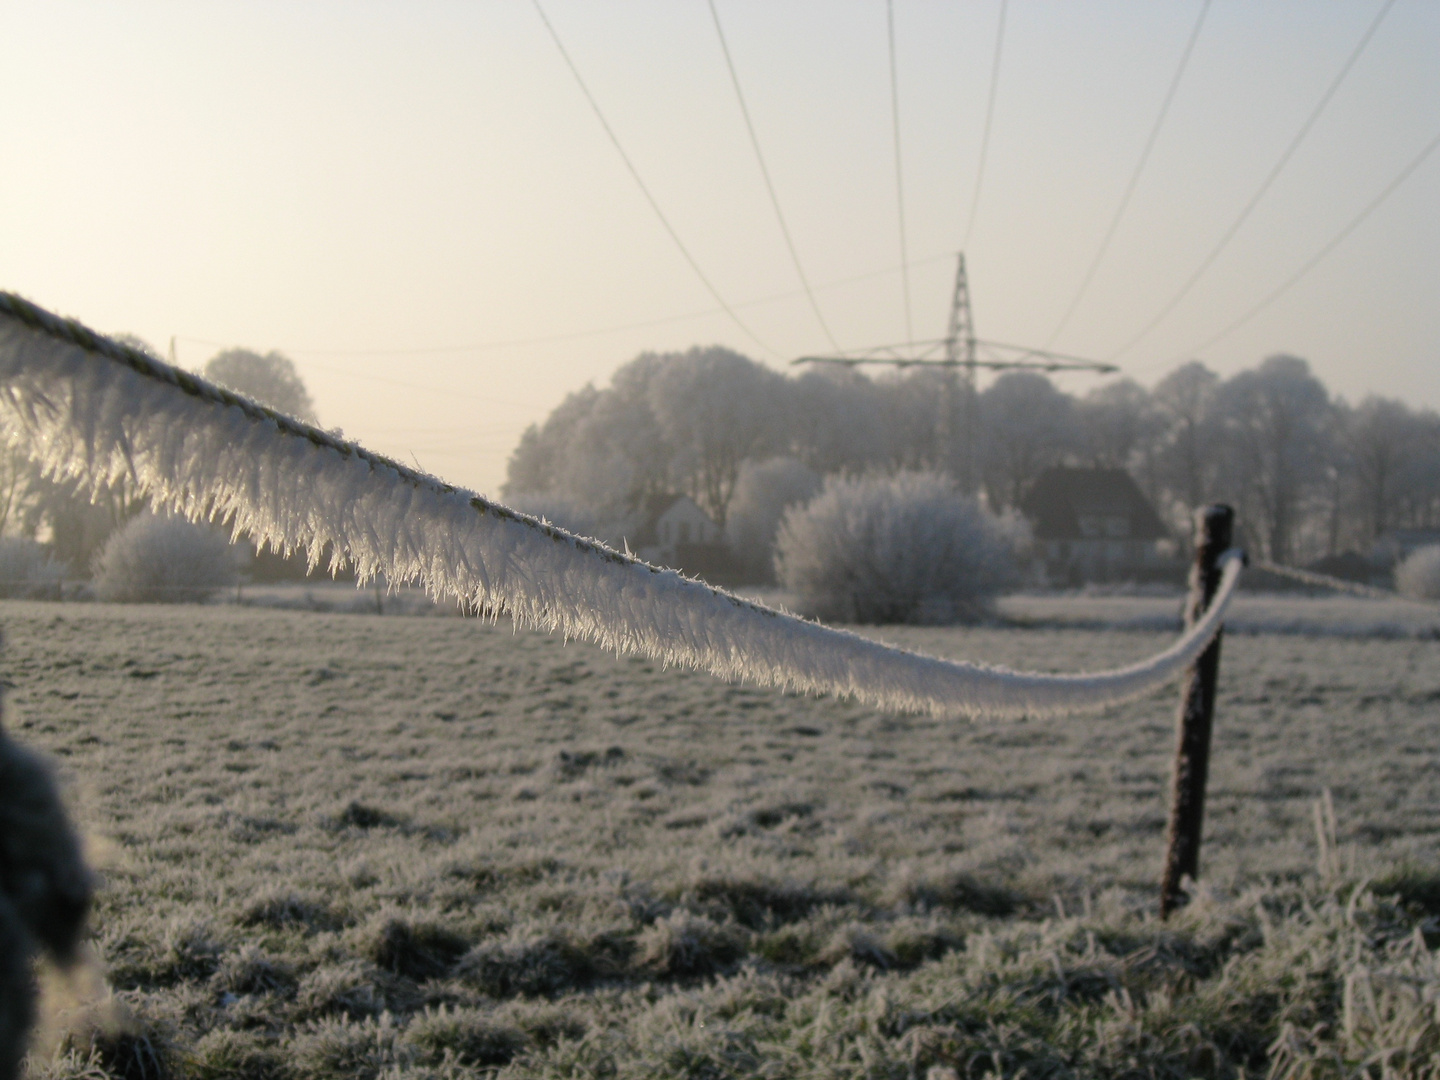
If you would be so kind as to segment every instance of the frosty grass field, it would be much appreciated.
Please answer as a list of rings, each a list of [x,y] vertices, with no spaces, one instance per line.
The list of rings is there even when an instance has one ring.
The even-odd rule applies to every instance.
[[[314,1078],[465,1075],[707,1077],[1198,1076],[1420,1074],[1440,1064],[1440,973],[1430,947],[1440,941],[1440,642],[1433,637],[1231,634],[1225,644],[1199,897],[1167,926],[1154,918],[1176,691],[1087,718],[984,723],[884,715],[852,703],[758,690],[476,620],[318,613],[229,606],[143,607],[0,602],[10,730],[56,758],[104,879],[93,921],[94,953],[115,998],[59,1009],[30,1065],[32,1076]],[[1095,671],[1152,654],[1168,632],[1061,627],[1031,608],[1042,628],[885,629],[882,637],[918,650],[1021,667]],[[1336,835],[1314,825],[1326,791],[1333,797]]]

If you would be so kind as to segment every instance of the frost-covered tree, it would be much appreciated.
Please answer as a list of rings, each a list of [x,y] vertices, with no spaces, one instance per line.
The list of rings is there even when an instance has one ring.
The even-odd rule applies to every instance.
[[[776,449],[780,442],[781,398],[785,387],[783,377],[742,355],[720,347],[688,350],[685,354],[653,357],[656,367],[649,383],[649,401],[664,439],[671,449],[671,476],[723,528],[743,462]]]
[[[1080,457],[1093,467],[1116,468],[1131,468],[1158,431],[1161,421],[1150,393],[1131,379],[1123,378],[1092,390],[1076,406],[1080,443]]]
[[[1162,420],[1161,430],[1157,434],[1156,461],[1161,487],[1169,496],[1168,507],[1178,535],[1189,536],[1188,524],[1195,509],[1213,500],[1219,463],[1217,419],[1215,403],[1221,379],[1198,361],[1191,361],[1171,372],[1156,385],[1151,397]]]
[[[646,495],[668,490],[670,453],[649,405],[647,387],[654,366],[644,357],[617,371],[611,386],[602,391],[589,386],[568,396],[543,424],[528,428],[510,459],[504,497],[526,505],[546,500],[563,502],[592,522],[600,538],[616,542],[626,533],[634,509]]]
[[[1425,418],[1412,413],[1402,402],[1371,396],[1345,414],[1344,440],[1352,466],[1352,474],[1365,541],[1373,541],[1390,529],[1400,524],[1405,516],[1403,506],[1410,489],[1425,484],[1417,484],[1427,447]]]
[[[815,472],[794,457],[777,457],[761,461],[747,461],[742,467],[731,502],[726,524],[726,537],[731,549],[751,580],[765,582],[773,580],[774,545],[779,524],[785,512],[792,506],[805,503],[820,489],[821,479]]]
[[[1302,358],[1277,354],[1266,359],[1258,368],[1238,373],[1221,386],[1216,404],[1222,433],[1221,448],[1225,471],[1224,490],[1252,525],[1248,533],[1266,557],[1282,562],[1292,559],[1306,499],[1323,478],[1332,450],[1331,404],[1326,390]]]
[[[1077,446],[1078,436],[1074,401],[1044,376],[1027,370],[1004,373],[981,394],[981,465],[985,489],[991,506],[1001,511],[1017,506],[1027,488],[1044,468],[1060,463]]]
[[[821,492],[807,504],[790,508],[782,520],[777,541],[777,571],[781,584],[794,595],[802,613],[826,620],[866,623],[948,623],[982,618],[1001,589],[1014,579],[1012,536],[1005,523],[986,512],[975,499],[959,494],[950,478],[934,472],[902,472],[894,476],[828,477]]]
[[[203,373],[206,378],[274,409],[312,424],[317,422],[312,400],[292,361],[279,352],[273,351],[263,355],[244,349],[229,349],[218,354],[206,363]]]

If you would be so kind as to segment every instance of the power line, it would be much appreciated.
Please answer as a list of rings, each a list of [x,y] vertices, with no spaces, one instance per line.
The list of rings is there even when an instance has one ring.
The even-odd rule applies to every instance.
[[[285,346],[283,352],[303,356],[403,356],[478,352],[576,340],[679,322],[725,313],[725,308],[713,307],[659,318],[576,331],[519,338],[502,339],[459,345],[375,349],[371,348],[308,348]],[[845,286],[900,272],[899,264],[887,268],[820,283],[813,288],[821,291]],[[788,290],[732,304],[737,310],[804,296],[804,290]],[[221,348],[231,348],[230,343],[184,335],[176,335],[178,340]],[[951,260],[954,256],[948,253],[913,261],[911,267],[921,267]]]
[[[822,313],[804,270],[781,208],[772,180],[763,155],[721,24],[715,0],[707,0],[738,102],[763,179],[783,237],[805,294],[821,328],[834,349],[840,348]]]
[[[703,271],[666,216],[617,137],[541,5],[540,0],[532,0],[533,5],[604,130],[647,201],[665,229],[695,273],[722,309],[747,336],[764,350],[774,355],[776,351],[762,341],[740,318]]]
[[[912,319],[905,216],[898,96],[898,83],[895,40],[893,0],[886,0],[889,62],[892,106],[892,123],[894,135],[894,149],[900,248],[902,271],[902,284],[907,338],[913,340],[914,336]]]
[[[976,179],[968,221],[961,249],[968,249],[976,220],[988,152],[997,90],[1008,0],[1001,0],[989,90]]]
[[[1216,334],[1184,355],[1191,356],[1210,347],[1252,319],[1307,275],[1393,194],[1423,163],[1440,145],[1440,133],[1413,159],[1400,172],[1371,202],[1293,275],[1238,319]]]
[[[1093,281],[1104,256],[1116,233],[1133,195],[1170,109],[1209,10],[1211,0],[1203,0],[1200,11],[1163,100],[1158,114],[1107,231],[1075,295],[1046,343],[1047,348],[1054,343],[1070,320]]]
[[[1108,358],[1113,360],[1129,351],[1159,325],[1183,300],[1229,244],[1291,159],[1352,69],[1396,0],[1385,0],[1364,34],[1299,130],[1257,190],[1228,229],[1181,288],[1150,322]]]

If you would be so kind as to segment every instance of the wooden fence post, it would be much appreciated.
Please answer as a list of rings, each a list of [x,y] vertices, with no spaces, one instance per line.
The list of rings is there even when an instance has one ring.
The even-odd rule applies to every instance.
[[[1181,884],[1184,877],[1197,878],[1198,863],[1221,642],[1223,627],[1186,674],[1177,721],[1177,742],[1167,834],[1167,849],[1161,891],[1161,917],[1165,918],[1182,903]],[[1232,507],[1218,503],[1196,511],[1195,557],[1185,609],[1185,624],[1187,628],[1201,618],[1212,602],[1220,581],[1219,557],[1231,547],[1234,515]]]

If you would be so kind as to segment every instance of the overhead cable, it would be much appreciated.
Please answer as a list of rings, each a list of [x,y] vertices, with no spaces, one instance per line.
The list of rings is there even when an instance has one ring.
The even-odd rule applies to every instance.
[[[1295,136],[1235,220],[1180,289],[1146,325],[1108,358],[1112,361],[1130,350],[1148,335],[1180,304],[1229,244],[1289,162],[1354,66],[1396,1],[1386,0],[1355,47]]]
[[[893,0],[886,0],[886,4],[894,150],[903,297],[907,340],[914,340],[911,304],[904,198],[904,193],[898,97],[898,82],[895,40]]]
[[[1376,210],[1409,178],[1440,145],[1440,133],[1358,214],[1309,260],[1289,278],[1243,315],[1216,334],[1185,354],[1187,358],[1210,347],[1252,319],[1306,276],[1337,247]]]
[[[746,335],[766,352],[777,355],[776,351],[759,338],[737,314],[704,272],[664,213],[619,140],[544,10],[539,0],[532,0],[533,5],[608,137],[662,225],[694,272],[721,308]]]
[[[1154,123],[1108,228],[1079,287],[1065,312],[1044,346],[1049,349],[1064,330],[1093,281],[1104,256],[1116,234],[1150,156],[1172,104],[1210,7],[1211,0],[1203,0],[1199,14],[1185,46]]]
[[[763,180],[793,264],[810,305],[821,328],[833,348],[840,348],[824,317],[804,270],[791,234],[782,211],[775,188],[763,155],[723,30],[714,0],[707,0],[727,67]]]
[[[961,246],[962,251],[968,248],[977,217],[991,134],[1003,43],[1008,0],[1001,0],[996,38],[979,160],[968,221]]]
[[[299,356],[401,356],[477,352],[567,341],[630,331],[723,314],[725,309],[717,306],[659,318],[576,331],[520,338],[500,339],[459,345],[394,348],[310,348],[287,346],[282,351]],[[884,269],[827,281],[813,287],[819,290],[832,289],[897,273],[902,268],[897,264]],[[735,309],[748,308],[804,296],[804,290],[787,290],[732,304]],[[953,260],[952,252],[913,261],[911,267],[920,267]],[[223,348],[230,347],[228,343],[185,335],[177,335],[177,340]]]

